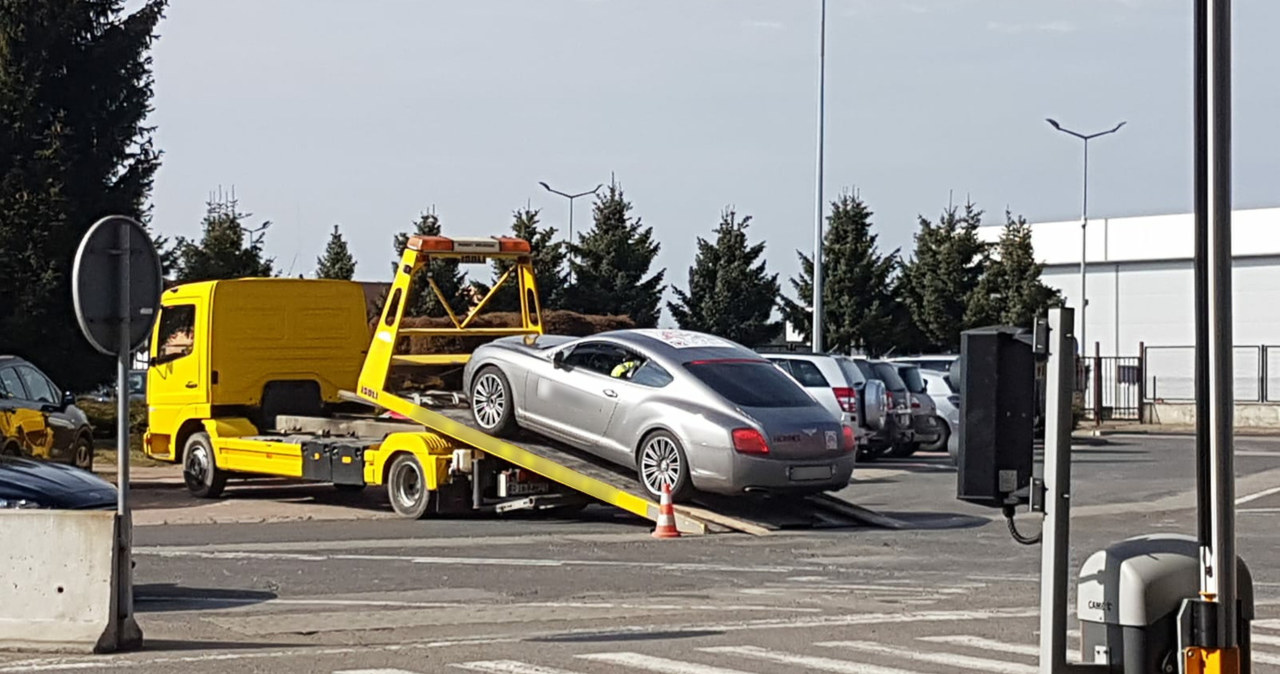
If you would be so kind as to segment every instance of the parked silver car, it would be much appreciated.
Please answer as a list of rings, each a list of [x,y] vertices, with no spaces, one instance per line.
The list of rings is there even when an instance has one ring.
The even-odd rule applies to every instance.
[[[675,498],[688,498],[694,490],[729,494],[753,491],[814,493],[847,487],[855,464],[855,433],[777,366],[741,345],[708,334],[679,330],[643,329],[616,331],[583,338],[544,336],[531,341],[521,337],[498,339],[477,349],[464,369],[463,380],[475,421],[484,431],[504,436],[522,427],[637,471],[642,488],[656,498],[668,483]]]
[[[938,417],[943,421],[943,434],[947,451],[954,461],[958,452],[960,420],[960,397],[957,389],[952,384],[950,374],[934,370],[927,370],[921,369],[921,376],[927,386],[927,392],[936,405]]]

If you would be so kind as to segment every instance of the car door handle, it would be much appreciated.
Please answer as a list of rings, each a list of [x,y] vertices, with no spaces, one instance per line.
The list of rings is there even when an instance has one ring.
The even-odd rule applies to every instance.
[[[193,389],[197,387],[199,385],[195,382],[186,382],[185,387],[189,389]]]
[[[602,392],[608,397],[613,398],[617,398],[617,394],[614,390],[606,389]]]

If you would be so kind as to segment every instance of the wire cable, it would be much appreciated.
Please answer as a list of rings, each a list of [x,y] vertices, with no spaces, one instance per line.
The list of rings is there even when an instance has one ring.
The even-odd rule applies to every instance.
[[[1008,529],[1012,538],[1020,544],[1029,546],[1039,544],[1042,538],[1042,531],[1031,537],[1025,536],[1019,532],[1014,518],[1015,514],[1015,509],[1011,506],[1005,506],[1002,510],[1007,521]]]

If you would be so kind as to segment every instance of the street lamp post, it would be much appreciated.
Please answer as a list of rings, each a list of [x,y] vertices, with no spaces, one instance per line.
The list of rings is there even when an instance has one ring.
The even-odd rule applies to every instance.
[[[1079,342],[1080,355],[1084,357],[1087,347],[1086,315],[1087,309],[1087,290],[1086,286],[1087,270],[1087,245],[1088,203],[1088,141],[1095,138],[1116,132],[1127,123],[1123,121],[1111,129],[1087,135],[1063,127],[1053,119],[1045,119],[1054,129],[1078,138],[1084,142],[1084,163],[1081,248],[1082,252],[1080,264],[1080,282],[1081,288]]]
[[[568,199],[569,203],[568,234],[568,241],[572,244],[574,240],[573,233],[574,200],[580,197],[595,194],[603,187],[603,184],[599,184],[592,190],[583,192],[576,194],[570,194],[554,189],[545,182],[538,183],[549,192],[559,195]],[[570,267],[569,274],[570,281],[572,281],[572,267]],[[572,250],[569,251],[570,260],[572,260]]]
[[[818,117],[816,184],[816,212],[814,232],[813,272],[812,285],[812,351],[820,354],[823,350],[823,326],[824,310],[823,297],[824,277],[823,264],[824,242],[823,232],[824,200],[823,194],[824,164],[825,80],[825,54],[827,1],[821,0],[819,74],[819,94]]]

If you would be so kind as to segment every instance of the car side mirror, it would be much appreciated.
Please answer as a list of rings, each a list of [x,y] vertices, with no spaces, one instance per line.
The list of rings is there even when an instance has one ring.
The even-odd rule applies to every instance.
[[[564,366],[564,362],[565,358],[563,349],[554,353],[552,358],[553,366],[557,369],[562,369]]]
[[[62,396],[61,404],[61,408],[64,410],[74,405],[76,401],[74,395],[70,392],[64,392]]]
[[[923,391],[927,393],[929,388],[928,381],[923,381],[925,382],[922,382]]]

